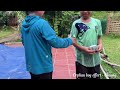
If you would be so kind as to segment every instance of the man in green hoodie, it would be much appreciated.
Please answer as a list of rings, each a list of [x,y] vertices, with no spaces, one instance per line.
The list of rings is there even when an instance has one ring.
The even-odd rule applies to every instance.
[[[57,48],[66,48],[76,42],[77,41],[73,38],[61,38],[57,37],[55,32],[51,27],[47,21],[42,18],[43,14],[44,16],[44,11],[27,11],[27,16],[22,23],[21,30],[22,42],[24,46],[25,50],[26,65],[27,69],[30,73],[32,79],[52,79],[53,65],[52,59],[52,55],[51,51],[52,47]]]

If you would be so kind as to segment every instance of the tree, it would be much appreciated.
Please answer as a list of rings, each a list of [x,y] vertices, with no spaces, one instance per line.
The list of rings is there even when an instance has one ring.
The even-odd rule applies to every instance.
[[[56,32],[58,36],[63,37],[67,37],[70,32],[70,29],[73,21],[73,17],[77,15],[78,16],[79,16],[79,12],[75,11],[47,11],[49,12],[45,12],[47,13],[45,14],[48,21],[49,21]]]
[[[7,15],[6,17],[5,11],[0,11],[0,26],[4,26],[5,25],[7,20]]]

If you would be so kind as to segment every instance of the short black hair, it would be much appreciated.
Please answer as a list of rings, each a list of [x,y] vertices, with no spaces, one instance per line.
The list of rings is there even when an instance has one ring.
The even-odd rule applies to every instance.
[[[29,15],[31,13],[35,11],[25,11],[26,15]]]

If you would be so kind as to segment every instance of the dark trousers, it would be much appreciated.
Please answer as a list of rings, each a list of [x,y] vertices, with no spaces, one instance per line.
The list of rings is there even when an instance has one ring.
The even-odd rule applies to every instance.
[[[94,67],[86,67],[77,62],[76,63],[76,79],[100,79],[100,65],[98,65]]]
[[[38,75],[32,74],[30,71],[31,79],[39,80],[40,79],[52,79],[52,72],[48,73],[40,74]]]

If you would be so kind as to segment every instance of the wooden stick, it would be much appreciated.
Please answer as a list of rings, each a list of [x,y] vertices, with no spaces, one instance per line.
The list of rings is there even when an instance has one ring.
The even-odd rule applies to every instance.
[[[120,75],[120,72],[116,69],[113,67],[118,74]]]
[[[111,65],[114,66],[120,67],[120,65],[115,64],[104,60],[101,61],[107,62],[106,63]]]
[[[102,66],[101,64],[100,67],[100,68],[104,75],[106,79],[109,79],[108,75],[107,75]]]

